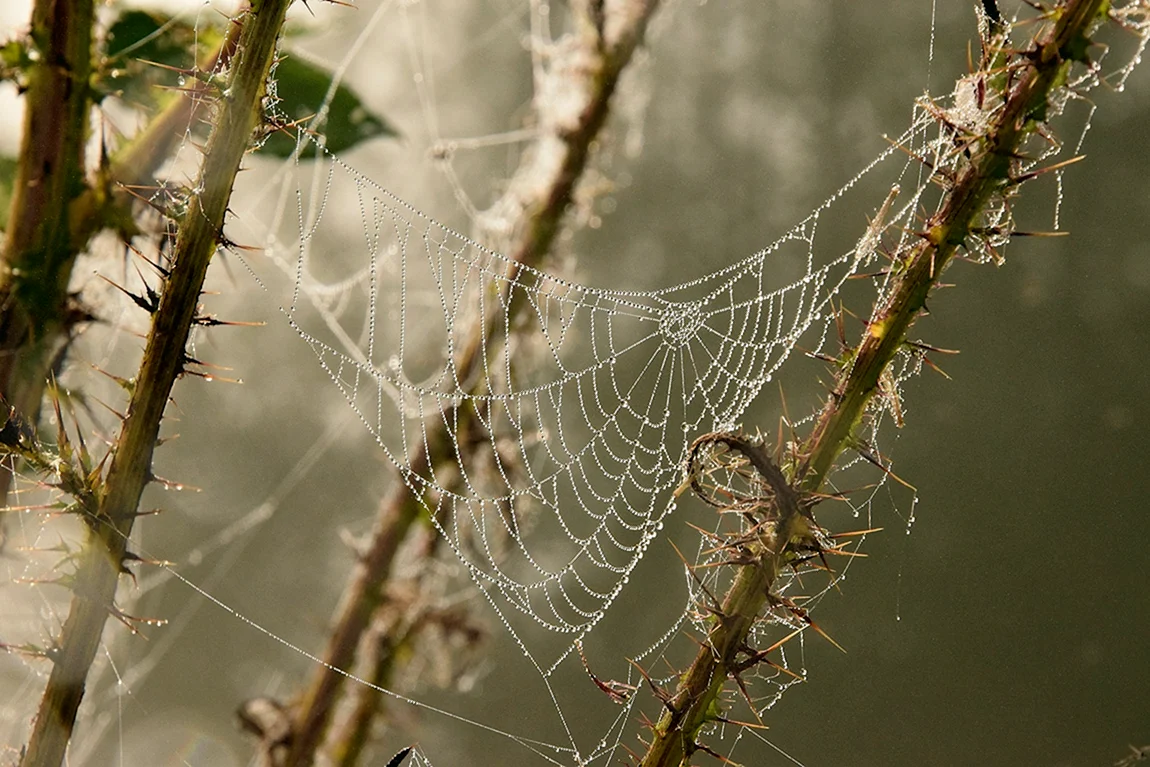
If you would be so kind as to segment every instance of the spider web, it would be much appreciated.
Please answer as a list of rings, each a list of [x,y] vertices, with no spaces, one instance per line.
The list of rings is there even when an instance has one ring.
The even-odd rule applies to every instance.
[[[934,202],[929,178],[903,148],[944,168],[953,151],[953,136],[935,132],[936,119],[920,104],[907,131],[852,180],[777,241],[740,261],[668,288],[628,291],[589,286],[572,274],[526,268],[429,217],[337,156],[285,166],[281,198],[261,239],[278,274],[257,257],[244,260],[269,286],[285,273],[291,284],[283,312],[413,494],[421,500],[445,543],[544,680],[565,733],[539,741],[504,732],[545,759],[607,762],[633,727],[635,699],[584,729],[569,721],[559,673],[581,672],[580,657],[622,600],[673,512],[687,446],[701,433],[738,427],[757,397],[782,374],[785,361],[802,353],[835,355],[835,305],[877,265],[881,249],[895,250]],[[633,649],[611,651],[647,663],[667,655],[684,624],[702,620],[691,611],[711,591],[722,590],[722,575],[714,573],[697,582],[685,577],[685,604],[676,620],[635,632]],[[784,648],[780,671],[762,671],[767,692],[755,704],[762,712],[805,673],[800,635],[798,652]],[[842,237],[826,224],[862,210],[875,221],[858,240]],[[981,119],[961,88],[944,107],[959,121]],[[592,654],[593,671],[637,688],[642,682],[629,667],[607,675]],[[764,645],[781,626],[802,629],[780,613],[759,628]],[[1011,228],[1010,210],[1000,206],[983,221],[987,228]],[[430,442],[439,460],[421,467],[416,445]],[[918,360],[908,354],[891,385],[918,371]],[[878,403],[901,421],[896,396]],[[708,564],[713,558],[700,543],[692,563]],[[855,514],[868,514],[870,498],[855,500]],[[258,230],[259,216],[252,214],[244,224]],[[759,735],[741,729],[731,740]]]
[[[833,358],[837,308],[850,281],[875,269],[881,251],[901,252],[920,220],[937,206],[937,181],[959,160],[953,130],[976,129],[1000,104],[974,104],[975,78],[961,82],[950,99],[920,101],[909,129],[856,176],[772,245],[729,266],[670,287],[641,291],[599,288],[515,262],[425,215],[336,156],[326,155],[311,166],[294,166],[294,228],[280,224],[272,239],[293,244],[278,264],[293,275],[294,291],[285,314],[429,516],[441,536],[546,684],[579,764],[614,753],[625,733],[626,715],[615,716],[595,750],[581,755],[551,677],[577,654],[584,665],[583,642],[606,617],[674,511],[688,447],[700,433],[737,430],[746,411],[796,350]],[[704,621],[690,609],[723,587],[723,574],[687,582],[688,607],[677,621],[639,639],[627,656],[645,661],[664,656],[685,621]],[[985,212],[979,226],[992,234],[969,248],[972,261],[993,261],[1016,227],[1005,199]],[[899,385],[920,370],[921,358],[908,351],[896,368],[865,435],[874,449],[885,412],[901,424]],[[819,223],[845,210],[869,209],[871,223],[857,243],[822,235]],[[803,675],[789,670],[785,651],[782,664],[760,678],[770,691],[755,706],[760,715]],[[801,632],[808,626],[778,610],[756,631],[765,645],[778,626]],[[347,241],[347,231],[360,232],[355,258],[333,257],[330,240]],[[1099,81],[1097,70],[1070,84],[1066,97],[1078,98]],[[1053,141],[1037,148],[1031,167],[1050,160],[1062,147]],[[868,513],[876,491],[853,502],[855,514]],[[713,564],[716,556],[700,545],[694,565]],[[642,684],[630,669],[619,670],[626,689]],[[814,607],[833,581],[806,601]],[[785,595],[804,573],[778,588]]]
[[[513,262],[423,215],[338,159],[329,155],[300,183],[295,293],[286,315],[428,513],[462,564],[513,630],[518,616],[563,638],[559,655],[532,655],[546,675],[601,620],[671,512],[689,443],[701,433],[736,429],[745,410],[801,342],[814,352],[823,348],[831,326],[833,302],[848,279],[871,265],[884,228],[905,223],[916,207],[909,201],[854,247],[820,264],[814,251],[820,221],[855,184],[851,183],[773,245],[717,272],[653,292],[590,288]],[[364,233],[353,271],[321,281],[314,264],[331,272],[330,252],[315,245],[351,225]],[[440,457],[429,468],[413,446],[426,444]],[[895,165],[901,181],[917,172],[903,157]],[[333,211],[357,211],[354,224]],[[897,152],[891,147],[864,174]],[[315,200],[304,190],[321,189]]]

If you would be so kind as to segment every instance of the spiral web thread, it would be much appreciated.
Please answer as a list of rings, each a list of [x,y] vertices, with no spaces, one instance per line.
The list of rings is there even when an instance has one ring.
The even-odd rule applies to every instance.
[[[432,519],[458,560],[546,681],[603,619],[672,513],[689,445],[698,434],[737,428],[744,411],[797,348],[819,353],[834,334],[834,303],[847,281],[874,266],[885,232],[908,231],[928,185],[917,180],[917,165],[892,146],[796,227],[767,248],[721,270],[678,285],[648,292],[599,289],[510,263],[506,258],[435,222],[331,155],[297,170],[296,248],[295,287],[287,317]],[[875,173],[891,184],[914,185],[912,193],[896,196],[854,246],[820,262],[819,224],[863,179]],[[361,250],[338,277],[326,276],[338,254],[323,243],[350,230],[361,232]],[[693,613],[689,606],[678,621],[627,654],[640,661],[660,656]],[[411,446],[436,439],[442,433],[448,460],[420,470]],[[923,111],[896,144],[937,152],[923,132],[932,120]],[[615,748],[626,731],[628,704],[621,712],[588,760]],[[489,318],[472,365],[457,363],[474,339],[478,317]],[[688,586],[688,605],[699,603],[705,582],[716,588],[716,575]],[[799,677],[776,674],[774,700]],[[626,671],[626,686],[641,683]]]

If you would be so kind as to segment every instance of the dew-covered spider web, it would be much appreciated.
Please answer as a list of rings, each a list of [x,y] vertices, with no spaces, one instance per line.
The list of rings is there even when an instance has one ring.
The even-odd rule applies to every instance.
[[[561,650],[531,654],[546,675],[601,620],[675,506],[673,491],[682,483],[687,447],[699,434],[737,429],[746,409],[798,347],[817,354],[827,345],[835,301],[847,280],[874,266],[882,232],[912,215],[921,193],[893,199],[888,218],[851,248],[821,263],[816,251],[820,223],[851,184],[773,245],[723,269],[672,287],[645,292],[592,288],[515,263],[424,216],[338,159],[329,157],[302,171],[295,292],[286,314],[397,470],[413,496],[422,499],[444,539],[497,610],[513,625],[522,617],[560,638]],[[329,227],[363,232],[352,271],[332,278],[332,254],[319,250]],[[916,167],[901,156],[893,164],[899,178],[914,183]],[[895,158],[892,147],[878,161]]]
[[[706,615],[695,610],[724,583],[720,571],[684,577],[687,607],[676,621],[633,631],[632,642],[593,670],[582,649],[612,610],[676,510],[689,445],[704,433],[742,428],[744,415],[793,355],[837,358],[840,306],[852,283],[886,289],[885,254],[904,252],[922,220],[934,210],[949,172],[962,162],[962,131],[974,131],[1002,105],[994,95],[978,95],[978,76],[971,76],[948,98],[920,100],[909,129],[896,137],[863,170],[774,243],[735,262],[674,285],[648,290],[623,290],[520,264],[433,219],[331,154],[287,169],[281,215],[269,233],[280,266],[294,284],[285,314],[427,514],[445,544],[547,686],[577,761],[613,756],[626,732],[627,716],[614,716],[597,746],[588,747],[567,719],[556,674],[583,667],[598,683],[607,668],[619,689],[635,691],[644,681],[623,659],[649,664],[660,658],[687,623],[704,626]],[[900,382],[920,369],[923,356],[908,348],[876,404],[855,463],[883,462],[876,435],[885,417],[902,423]],[[968,244],[967,258],[994,262],[1016,226],[1006,198],[992,203],[977,227],[985,237]],[[763,711],[803,674],[789,664],[784,662],[767,673],[755,707]],[[691,555],[698,573],[721,558],[704,540]],[[861,222],[850,239],[823,224],[850,215]],[[1030,169],[1058,154],[1063,145],[1053,139],[1037,147]],[[1065,97],[1079,99],[1100,77],[1094,70],[1072,84]],[[780,609],[761,630],[767,638],[773,624],[807,628]],[[877,489],[850,500],[856,516],[866,516]],[[808,610],[835,583],[832,579],[806,598]],[[990,40],[989,21],[981,15],[983,40]],[[809,425],[811,417],[798,417],[791,427]]]
[[[824,392],[787,407],[776,403],[792,368],[827,379],[827,366],[859,332],[842,307],[862,310],[879,303],[890,283],[889,254],[905,251],[938,204],[950,171],[963,162],[962,135],[977,130],[1002,104],[981,92],[977,74],[916,101],[908,128],[849,153],[847,184],[812,191],[771,244],[734,253],[717,237],[701,245],[685,235],[679,254],[649,253],[651,262],[623,268],[624,256],[560,239],[555,257],[533,266],[512,260],[499,213],[479,214],[468,185],[465,150],[527,145],[539,136],[535,125],[469,139],[445,139],[429,32],[417,21],[425,3],[384,3],[371,15],[336,71],[342,78],[379,25],[401,28],[421,122],[410,141],[431,150],[457,208],[426,213],[420,190],[396,192],[406,181],[354,152],[251,163],[259,179],[225,234],[243,248],[222,255],[243,286],[248,273],[321,369],[327,390],[294,394],[307,407],[336,390],[384,458],[373,470],[395,479],[377,482],[432,531],[425,561],[405,549],[395,571],[425,589],[424,617],[446,636],[460,604],[491,622],[494,633],[512,645],[514,670],[496,673],[469,656],[466,673],[445,673],[456,689],[480,684],[500,702],[468,707],[461,693],[441,696],[349,668],[353,688],[387,693],[391,702],[492,738],[496,750],[483,763],[617,764],[634,745],[640,716],[659,715],[648,682],[671,688],[712,618],[705,609],[731,580],[715,538],[738,522],[695,501],[683,474],[693,441],[706,433],[742,430],[778,444],[809,430]],[[871,505],[893,493],[881,436],[903,423],[902,383],[922,369],[927,348],[908,347],[881,387],[853,451],[830,480],[829,492],[867,486],[841,506],[846,529],[875,527]],[[811,625],[779,602],[751,634],[759,649],[796,634],[743,680],[751,687],[736,719],[754,722],[806,677]],[[481,48],[484,35],[526,26],[536,88],[561,59],[558,12],[544,2],[505,5],[488,31],[463,38]],[[187,577],[179,561],[172,572],[204,602],[224,610],[266,644],[281,644],[308,661],[301,677],[323,662],[314,646],[218,592],[229,576]],[[1085,72],[1064,90],[1064,102],[1081,113],[1073,134],[1032,145],[1031,169],[1077,155],[1094,111],[1085,94],[1101,82],[1120,90],[1133,65]],[[975,262],[997,262],[1016,225],[1009,199],[991,203],[964,255]],[[627,124],[603,139],[606,160],[591,183],[627,173],[621,147],[642,130],[646,95],[631,93],[618,104]],[[829,575],[812,562],[787,575],[775,591],[809,611],[840,582],[852,559]],[[737,762],[736,746],[792,764],[813,754],[786,754],[761,728],[730,725],[708,734],[716,749]],[[740,498],[756,489],[742,466],[717,456],[705,482],[717,498]],[[297,491],[313,449],[243,524],[256,527]],[[425,741],[408,757],[413,765],[472,763],[475,755]],[[410,649],[429,677],[453,662],[458,632],[438,650]],[[574,205],[568,222],[600,224],[608,213],[591,190]],[[243,534],[235,522],[194,549],[196,566]],[[1050,174],[1054,192],[1041,226],[1057,229],[1062,175]],[[691,11],[675,4],[673,29],[653,31],[652,56]],[[532,701],[532,714],[513,713],[504,687]],[[926,67],[939,76],[932,10]],[[324,129],[320,120],[298,136],[301,155]],[[319,441],[328,450],[348,423],[334,423]],[[763,117],[752,105],[738,104],[731,110],[751,121]],[[196,338],[195,357],[209,359],[212,348],[203,334]],[[275,690],[287,698],[303,684],[293,678]],[[353,548],[360,553],[371,532],[361,525]],[[900,511],[912,521],[916,499],[911,492]],[[989,20],[980,12],[978,35],[990,39]],[[627,185],[607,195],[622,206]],[[112,665],[119,689],[129,675]],[[174,763],[201,764],[183,754]]]

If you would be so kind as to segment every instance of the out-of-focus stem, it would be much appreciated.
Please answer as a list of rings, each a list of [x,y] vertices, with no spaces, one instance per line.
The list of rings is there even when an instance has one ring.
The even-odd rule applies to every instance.
[[[144,128],[111,157],[109,166],[101,171],[98,185],[86,189],[75,202],[71,223],[73,241],[82,247],[99,229],[128,220],[134,196],[130,190],[139,186],[138,196],[147,196],[146,188],[155,183],[155,175],[186,138],[204,111],[212,104],[219,89],[199,78],[189,78],[185,91],[170,101],[146,124]],[[240,38],[241,26],[233,21],[220,45],[197,70],[207,77],[227,66],[235,52]]]
[[[606,121],[619,79],[644,37],[647,25],[659,4],[657,0],[634,0],[615,4],[608,13],[599,2],[582,3],[575,9],[579,65],[564,74],[578,79],[567,86],[580,95],[579,108],[559,115],[549,113],[555,105],[538,103],[539,136],[510,183],[508,192],[496,207],[511,212],[512,233],[505,251],[513,263],[508,267],[508,287],[520,274],[522,266],[537,267],[552,247],[579,180],[587,166],[594,142]],[[372,533],[352,573],[338,609],[322,660],[330,666],[350,671],[361,639],[380,600],[400,546],[423,513],[426,499],[415,494],[406,483],[396,483],[395,489],[382,501]],[[284,767],[304,767],[312,763],[327,734],[336,699],[345,677],[319,665],[296,710],[296,724]],[[454,365],[460,380],[479,390],[484,382],[474,380],[485,349],[489,352],[504,340],[499,336],[521,310],[519,301],[511,301],[507,315],[496,313],[479,319]],[[444,427],[429,424],[427,437],[409,450],[408,476],[427,477],[431,468],[452,464],[457,458],[450,435]],[[460,432],[467,431],[466,415],[461,411],[458,418],[433,419],[436,424],[454,422]]]
[[[85,144],[88,139],[94,0],[77,0],[67,3],[50,0],[37,0],[33,6],[30,41],[37,60],[26,70],[25,118],[0,272],[0,395],[32,424],[37,419],[47,377],[66,341],[72,325],[83,316],[78,307],[69,305],[67,290],[77,250],[68,225],[75,199],[85,188]],[[5,505],[12,473],[0,470],[0,506]]]

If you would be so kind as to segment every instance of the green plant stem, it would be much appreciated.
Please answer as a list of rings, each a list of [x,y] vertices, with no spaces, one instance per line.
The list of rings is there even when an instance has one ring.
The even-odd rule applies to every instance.
[[[633,0],[614,9],[609,20],[604,18],[601,3],[588,0],[575,9],[583,66],[568,74],[579,78],[583,97],[580,109],[557,116],[549,113],[553,105],[539,104],[539,137],[496,208],[510,213],[515,225],[505,252],[513,262],[508,269],[508,286],[524,274],[522,266],[537,267],[551,249],[578,182],[590,159],[593,143],[605,124],[619,79],[643,39],[647,24],[658,6],[658,0]],[[312,763],[327,734],[336,700],[346,677],[329,669],[351,670],[359,645],[390,574],[399,548],[426,508],[436,508],[426,491],[402,482],[382,501],[367,543],[356,564],[340,602],[323,655],[324,664],[316,672],[296,709],[294,736],[283,767],[303,767]],[[478,392],[484,383],[475,379],[484,355],[500,345],[502,332],[522,310],[522,301],[512,301],[506,315],[497,311],[479,321],[455,364],[459,380]],[[461,460],[445,427],[437,427],[409,451],[410,459],[405,474],[414,485],[432,470]],[[465,432],[471,417],[462,409],[435,422],[455,424],[458,432]],[[336,753],[353,750],[334,743]]]
[[[195,79],[185,97],[175,98],[99,172],[96,185],[84,184],[84,156],[91,94],[86,85],[91,74],[91,45],[82,57],[83,67],[49,67],[45,62],[79,55],[82,41],[91,37],[91,4],[56,3],[52,8],[67,10],[62,19],[55,9],[40,26],[59,25],[66,33],[47,35],[49,43],[78,49],[72,53],[43,55],[30,74],[20,168],[14,189],[25,196],[15,195],[0,281],[0,392],[32,423],[36,423],[48,374],[65,352],[74,325],[87,318],[81,308],[68,304],[67,288],[75,259],[98,230],[109,226],[132,232],[131,210],[134,197],[127,189],[153,184],[156,171],[168,159],[212,94],[212,86]],[[212,56],[204,69],[214,71],[234,54],[240,28],[233,24],[220,48]],[[40,167],[68,168],[47,180],[27,179],[25,170]],[[54,292],[35,301],[39,314],[32,316],[22,295],[32,290]],[[0,470],[0,506],[5,505],[13,474]],[[45,76],[37,77],[39,68],[48,68]],[[68,221],[68,227],[55,226],[57,221]],[[42,221],[53,222],[53,227],[42,227]],[[53,128],[46,133],[40,129],[44,124]]]
[[[179,227],[173,265],[152,323],[142,361],[101,492],[99,509],[94,518],[87,518],[88,534],[79,558],[69,613],[53,655],[53,666],[22,763],[23,767],[58,767],[63,761],[84,691],[87,674],[97,650],[107,615],[116,613],[114,597],[142,491],[152,479],[151,464],[162,418],[174,382],[184,369],[186,340],[195,317],[206,270],[217,245],[235,177],[260,113],[266,78],[275,54],[277,38],[290,0],[266,0],[254,4],[246,15],[226,94],[220,97],[218,117],[207,146],[199,186],[203,191],[189,201],[187,216]]]
[[[806,456],[796,476],[806,491],[818,490],[842,450],[848,446],[886,367],[903,346],[909,328],[923,310],[940,274],[971,235],[971,225],[990,199],[1010,183],[1010,171],[1024,139],[1033,133],[1046,114],[1046,105],[1053,90],[1064,83],[1073,60],[1067,54],[1085,46],[1086,37],[1108,3],[1104,0],[1072,0],[1060,6],[1057,22],[1033,41],[1031,61],[1008,95],[1002,110],[975,146],[975,156],[962,169],[940,210],[926,223],[924,235],[902,261],[902,273],[887,298],[883,310],[871,321],[846,375],[840,377],[803,449]]]
[[[943,270],[970,235],[973,222],[995,195],[1005,190],[1024,139],[1035,132],[1045,115],[1051,92],[1065,83],[1068,69],[1085,51],[1091,29],[1108,6],[1105,0],[1070,0],[1056,7],[1054,19],[1034,40],[1030,51],[1013,59],[1020,68],[985,134],[971,144],[971,158],[961,169],[939,209],[928,221],[923,235],[909,252],[900,256],[900,272],[848,365],[840,376],[809,438],[803,443],[793,484],[802,493],[817,493],[840,453],[851,443],[883,373],[905,343],[907,330],[921,313]],[[718,611],[720,620],[686,672],[654,728],[642,767],[669,767],[686,763],[696,746],[699,729],[716,719],[720,693],[734,670],[730,662],[730,649],[741,647],[767,595],[760,590],[774,582],[783,552],[803,528],[779,529],[775,540],[752,565],[741,566]]]
[[[85,146],[89,129],[91,62],[94,0],[77,0],[67,3],[50,0],[35,0],[31,20],[31,44],[39,59],[27,69],[26,112],[0,273],[0,394],[30,424],[37,420],[46,380],[74,324],[83,314],[69,303],[67,290],[77,250],[68,226],[75,197],[85,189]],[[0,470],[0,506],[5,505],[12,473]]]
[[[810,529],[801,511],[801,497],[773,463],[762,445],[737,435],[711,434],[700,438],[697,442],[722,443],[744,455],[770,487],[773,496],[767,508],[756,510],[756,517],[764,518],[751,539],[742,542],[739,548],[744,562],[721,604],[714,611],[712,627],[692,666],[681,678],[674,694],[664,702],[665,710],[658,723],[643,762],[644,766],[685,764],[696,749],[697,735],[702,727],[714,720],[718,698],[730,676],[737,672],[738,655],[747,650],[747,639],[768,600],[778,575],[791,562],[792,544],[810,539]]]

